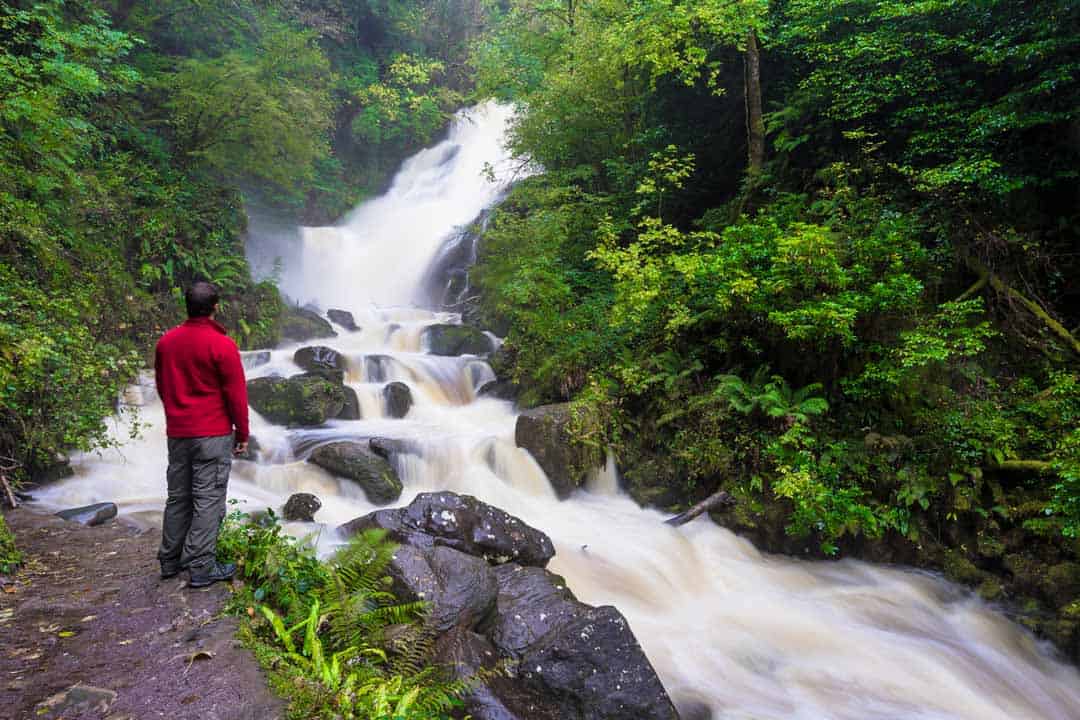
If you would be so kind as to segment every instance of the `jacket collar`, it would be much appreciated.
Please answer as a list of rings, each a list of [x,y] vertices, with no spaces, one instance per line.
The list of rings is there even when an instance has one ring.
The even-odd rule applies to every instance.
[[[226,336],[227,332],[225,327],[216,321],[209,317],[195,317],[193,318],[188,318],[184,323],[184,325],[193,326],[202,326],[209,327]]]

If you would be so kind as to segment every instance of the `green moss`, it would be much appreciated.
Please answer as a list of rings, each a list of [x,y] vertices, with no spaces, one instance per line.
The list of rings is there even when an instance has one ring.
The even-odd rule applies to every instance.
[[[1004,592],[1004,587],[1000,580],[993,578],[986,578],[976,589],[976,593],[984,600],[988,602],[995,602],[1003,598]]]
[[[945,553],[943,570],[949,578],[961,583],[974,586],[987,579],[988,574],[978,568],[960,551],[953,549]]]
[[[977,550],[979,555],[986,558],[997,558],[1002,556],[1005,551],[1005,546],[1001,539],[997,535],[984,531],[978,534],[977,541]]]

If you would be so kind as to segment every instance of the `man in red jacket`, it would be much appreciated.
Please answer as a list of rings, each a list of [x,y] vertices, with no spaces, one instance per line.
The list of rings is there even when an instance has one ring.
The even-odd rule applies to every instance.
[[[196,282],[185,293],[188,320],[165,334],[158,342],[155,353],[156,387],[165,409],[168,444],[168,495],[163,518],[162,541],[158,554],[162,578],[170,578],[186,567],[190,574],[189,587],[201,587],[232,578],[236,570],[234,563],[223,564],[216,561],[217,538],[226,507],[226,493],[232,454],[245,454],[249,435],[247,393],[244,373],[237,345],[226,334],[225,329],[212,318],[218,309],[219,295],[211,283]]]

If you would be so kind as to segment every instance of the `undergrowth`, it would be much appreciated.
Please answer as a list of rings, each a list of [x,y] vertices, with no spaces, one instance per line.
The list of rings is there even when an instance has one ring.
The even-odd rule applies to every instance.
[[[23,557],[21,552],[16,548],[14,537],[5,522],[3,515],[0,515],[0,574],[9,574],[15,571],[22,562]]]
[[[237,563],[244,587],[233,596],[229,609],[244,618],[239,635],[269,675],[271,688],[289,701],[288,717],[294,720],[324,719],[363,720],[441,720],[463,706],[462,697],[487,674],[457,680],[434,660],[435,633],[427,622],[429,608],[422,602],[400,602],[392,592],[387,569],[397,547],[381,529],[358,534],[326,561],[319,561],[309,540],[298,540],[284,533],[273,511],[257,519],[235,511],[226,518],[219,540],[219,555]]]

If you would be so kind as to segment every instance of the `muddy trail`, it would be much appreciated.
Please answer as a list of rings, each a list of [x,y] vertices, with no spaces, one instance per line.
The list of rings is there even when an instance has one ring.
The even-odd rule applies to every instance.
[[[221,583],[202,590],[187,589],[185,574],[169,580],[159,579],[156,558],[158,530],[142,530],[120,520],[92,528],[19,508],[4,515],[26,557],[24,565],[14,577],[0,576],[0,715],[3,720],[78,719],[143,720],[160,717],[197,720],[258,720],[283,717],[283,703],[272,695],[255,660],[235,639],[236,619],[220,615],[231,591]]]

